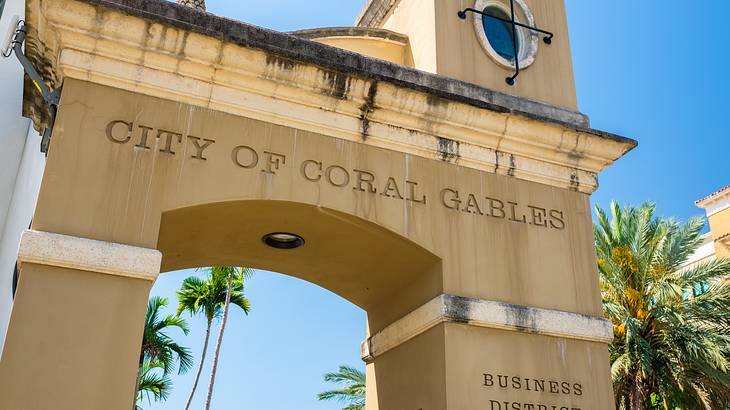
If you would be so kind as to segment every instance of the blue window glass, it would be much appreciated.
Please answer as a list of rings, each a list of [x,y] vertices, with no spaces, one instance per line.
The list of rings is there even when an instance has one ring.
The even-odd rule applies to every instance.
[[[708,282],[702,282],[698,284],[696,284],[693,288],[693,292],[695,297],[699,296],[708,292],[710,287]]]
[[[504,19],[509,20],[510,16],[505,13],[501,8],[495,6],[491,6],[484,9],[484,13],[488,14],[488,16],[482,16],[482,21],[485,33],[491,47],[502,57],[511,62],[515,62],[515,38],[514,38],[511,24],[494,18],[488,17],[492,16]]]

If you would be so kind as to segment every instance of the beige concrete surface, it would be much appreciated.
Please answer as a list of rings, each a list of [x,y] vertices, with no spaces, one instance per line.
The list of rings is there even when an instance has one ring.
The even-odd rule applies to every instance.
[[[368,311],[368,329],[373,334],[442,293],[598,316],[602,314],[593,249],[589,206],[586,194],[470,169],[451,164],[214,111],[67,78],[34,223],[34,229],[161,250],[163,256],[162,271],[218,264],[239,264],[291,274],[333,291]],[[461,406],[440,406],[454,382],[444,375],[443,361],[450,351],[442,349],[451,339],[440,325],[377,357],[369,373],[377,378],[376,402],[383,409],[400,408],[408,403],[433,403],[422,408],[455,409]],[[51,330],[33,327],[23,315],[25,301],[13,315],[6,352],[13,359],[4,364],[0,376],[21,373],[19,357],[28,358],[24,338],[44,338]],[[131,353],[139,347],[130,336],[140,330],[131,325],[143,307],[148,286],[130,292],[129,324],[105,336],[119,339],[110,346]],[[280,231],[299,233],[307,243],[291,252],[269,248],[260,241],[263,234]],[[124,397],[128,384],[89,380],[65,396],[70,400],[88,389],[106,389],[112,397]],[[43,378],[51,397],[62,397],[68,386],[52,382],[66,373],[50,371]],[[107,311],[69,314],[66,321],[74,323]],[[37,294],[32,285],[23,285],[18,300]],[[134,378],[133,365],[119,370],[118,377]],[[33,306],[32,312],[53,306],[44,302]],[[477,354],[467,345],[459,351],[468,356]],[[89,288],[79,286],[68,292],[85,294]],[[63,333],[69,339],[78,323]],[[125,308],[117,306],[116,315],[124,315]],[[87,273],[101,284],[111,283]],[[26,388],[18,383],[18,398]],[[509,332],[517,341],[523,333]],[[527,344],[520,352],[532,354]],[[114,102],[93,105],[89,101]],[[536,359],[536,370],[544,366]]]
[[[146,304],[152,281],[28,263],[23,266],[6,340],[0,363],[0,408],[10,410],[129,410],[132,406]]]
[[[181,20],[132,10],[121,4],[73,0],[28,0],[29,53],[54,88],[63,84],[63,93],[32,229],[70,237],[70,242],[107,244],[106,253],[123,245],[160,251],[162,271],[213,265],[244,265],[293,275],[330,290],[368,311],[367,336],[375,335],[440,295],[486,301],[501,308],[497,321],[483,303],[456,303],[463,314],[430,326],[375,355],[367,366],[368,410],[454,410],[469,409],[516,410],[514,403],[575,409],[612,409],[606,344],[556,332],[555,316],[531,314],[560,311],[600,324],[602,315],[588,194],[597,189],[597,174],[634,146],[636,142],[588,128],[587,118],[577,113],[563,3],[530,1],[537,23],[556,32],[553,46],[540,45],[536,62],[522,74],[515,89],[502,84],[505,73],[487,67],[471,23],[454,18],[456,4],[426,0],[402,0],[381,25],[409,36],[402,63],[559,106],[540,104],[283,35],[241,25],[240,32],[256,33],[293,49],[276,50],[196,28],[190,19],[215,20],[213,16],[170,7],[167,11]],[[130,409],[144,310],[152,281],[114,275],[86,264],[84,271],[67,268],[89,251],[61,264],[50,257],[23,264],[17,298],[0,367],[0,409]],[[303,236],[305,245],[293,250],[272,249],[262,242],[263,234],[288,231]],[[314,50],[352,62],[333,68],[307,53]],[[37,125],[47,120],[30,96],[25,104]],[[499,376],[510,375],[510,386],[501,388]],[[382,50],[386,59],[399,59],[394,50]],[[356,69],[360,66],[380,70],[377,75]],[[536,333],[550,325],[551,336]],[[146,8],[167,6],[141,1]]]
[[[446,356],[447,401],[449,409],[515,410],[515,402],[524,410],[566,409],[614,410],[612,385],[609,377],[610,369],[606,344],[521,333],[517,338],[513,332],[499,330],[478,328],[460,324],[445,324]]]
[[[527,306],[442,294],[404,316],[368,338],[361,345],[361,355],[364,361],[369,362],[413,338],[442,323],[461,323],[476,327],[515,331],[555,337],[604,343],[610,343],[613,339],[613,331],[611,323],[607,319],[554,310],[536,308]]]
[[[402,264],[393,264],[393,274],[368,276],[368,284],[347,292],[327,283],[321,283],[366,308],[409,281],[396,283],[397,278],[434,269],[442,279],[412,309],[442,292],[592,315],[601,315],[587,195],[564,190],[352,142],[77,81],[67,80],[45,178],[54,182],[42,187],[33,228],[145,247],[161,247],[164,270],[204,265],[216,259],[230,264],[237,261],[225,256],[234,250],[238,261],[290,273],[295,264],[275,258],[263,266],[256,261],[273,259],[259,239],[267,231],[306,229],[302,235],[330,235],[331,240],[312,240],[298,252],[322,252],[331,247],[350,247],[352,254],[339,259],[318,259],[315,267],[299,266],[297,274],[331,279],[331,272],[358,269],[362,263],[346,263],[364,253],[380,254],[389,248],[411,249]],[[233,240],[207,244],[200,250],[184,249],[183,232],[193,238],[217,235]],[[113,101],[117,103],[88,106],[83,101]],[[237,224],[253,224],[249,231],[237,230]],[[353,229],[363,229],[363,234],[353,235]],[[383,246],[388,235],[394,243]]]
[[[406,64],[427,72],[438,73],[438,62],[434,47],[436,39],[436,24],[437,20],[436,11],[432,0],[412,0],[403,3],[391,12],[388,19],[378,26],[390,30],[404,34],[408,36],[409,42],[406,53]]]
[[[355,52],[398,64],[405,65],[412,61],[412,57],[407,53],[408,49],[408,42],[403,43],[384,39],[368,37],[356,37],[332,36],[330,37],[323,37],[313,38],[312,40],[317,42]]]
[[[730,208],[720,211],[708,217],[709,223],[715,244],[716,256],[719,258],[723,258],[730,257]]]
[[[29,48],[29,55],[50,73],[47,81],[55,88],[67,78],[79,79],[303,130],[432,159],[440,159],[465,167],[587,193],[593,192],[598,186],[597,174],[634,146],[635,142],[586,128],[587,120],[574,111],[513,98],[487,89],[473,89],[462,83],[455,83],[443,77],[424,77],[424,73],[403,71],[396,66],[383,67],[379,74],[398,71],[402,77],[376,81],[365,73],[335,70],[318,65],[186,30],[171,24],[148,20],[116,10],[76,0],[30,0],[28,4],[29,43],[43,45]],[[449,88],[458,87],[465,95],[448,95],[443,88],[438,91],[402,85],[412,77],[431,85],[443,84]],[[320,48],[317,53],[331,52],[333,60],[356,58]],[[558,80],[557,74],[535,88],[546,87]],[[300,55],[314,46],[298,43]],[[552,119],[536,116],[532,110],[548,113]],[[419,27],[428,26],[429,17],[418,21]],[[358,59],[358,64],[370,66],[376,63]],[[580,117],[581,128],[571,124]],[[37,110],[28,100],[29,111]],[[39,115],[32,115],[36,122],[42,121]],[[499,106],[502,99],[510,105]],[[472,23],[463,22],[471,31]],[[410,35],[409,44],[416,44]]]
[[[160,271],[161,253],[155,249],[142,248],[51,233],[31,230],[26,230],[22,236],[18,253],[18,263],[32,263],[116,275],[155,281]]]
[[[573,109],[577,109],[577,103],[564,0],[525,0],[537,27],[555,33],[551,45],[545,44],[540,36],[535,62],[521,72],[514,87],[506,84],[505,77],[513,75],[513,71],[496,63],[480,45],[479,36],[485,35],[473,25],[473,15],[469,14],[465,21],[456,17],[457,12],[467,7],[475,7],[475,1],[408,0],[380,0],[374,2],[392,6],[384,18],[369,22],[369,27],[380,27],[408,35],[414,61],[413,66],[422,70],[473,83],[504,92]],[[509,11],[509,0],[496,0],[504,4]],[[527,21],[522,17],[522,24]]]

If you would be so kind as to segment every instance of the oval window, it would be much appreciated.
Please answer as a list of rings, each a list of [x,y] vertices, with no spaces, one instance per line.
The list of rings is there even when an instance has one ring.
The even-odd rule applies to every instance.
[[[502,20],[510,20],[510,18],[500,7],[494,6],[488,6],[483,10],[486,15],[482,17],[482,22],[487,39],[494,50],[497,53],[502,57],[511,62],[515,61],[516,55],[519,55],[519,39],[515,39],[511,23]]]
[[[518,26],[513,30],[511,22],[511,15],[510,0],[474,0],[474,9],[481,10],[485,14],[473,13],[473,21],[478,40],[481,46],[487,53],[491,59],[501,66],[507,69],[514,69],[517,60],[521,69],[527,68],[534,62],[538,47],[538,37],[537,33]],[[536,25],[532,13],[524,0],[514,0],[515,22],[530,26]]]

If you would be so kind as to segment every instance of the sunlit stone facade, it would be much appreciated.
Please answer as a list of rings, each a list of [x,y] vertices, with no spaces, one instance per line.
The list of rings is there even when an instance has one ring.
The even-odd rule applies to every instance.
[[[556,409],[613,409],[607,348],[612,336],[610,323],[603,318],[593,240],[589,196],[598,186],[598,174],[636,145],[636,141],[594,129],[577,107],[564,5],[562,1],[517,0],[517,19],[549,30],[549,36],[522,28],[509,34],[507,26],[478,24],[458,3],[435,0],[371,0],[352,28],[327,28],[281,33],[219,17],[192,7],[155,0],[29,0],[26,7],[27,55],[51,89],[63,89],[56,120],[27,83],[22,106],[37,128],[54,127],[32,225],[19,244],[20,277],[0,368],[0,408],[47,409],[129,409],[132,403],[144,308],[156,275],[172,270],[215,265],[242,265],[290,274],[328,289],[366,310],[368,338],[360,346],[367,369],[367,409]],[[296,248],[275,247],[265,240],[285,232],[303,240]],[[517,62],[495,61],[493,46],[508,57],[503,40],[511,38]],[[503,9],[507,1],[474,2]],[[533,60],[518,70],[522,58]]]

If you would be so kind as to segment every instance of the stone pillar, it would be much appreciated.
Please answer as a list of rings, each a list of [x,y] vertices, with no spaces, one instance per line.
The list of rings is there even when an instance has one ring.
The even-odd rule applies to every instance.
[[[591,409],[614,410],[610,381],[604,376],[610,373],[606,349],[613,336],[611,323],[603,318],[573,313],[442,294],[368,338],[361,346],[363,360],[367,363],[367,376],[377,378],[377,386],[371,386],[368,379],[368,410],[396,408],[421,409],[481,409],[500,410],[529,409],[535,410],[564,409]]]
[[[21,274],[0,366],[0,408],[29,410],[132,409],[138,359],[141,343],[146,303],[151,287],[159,272],[162,253],[156,250],[38,231],[26,231],[22,238],[19,253]]]

